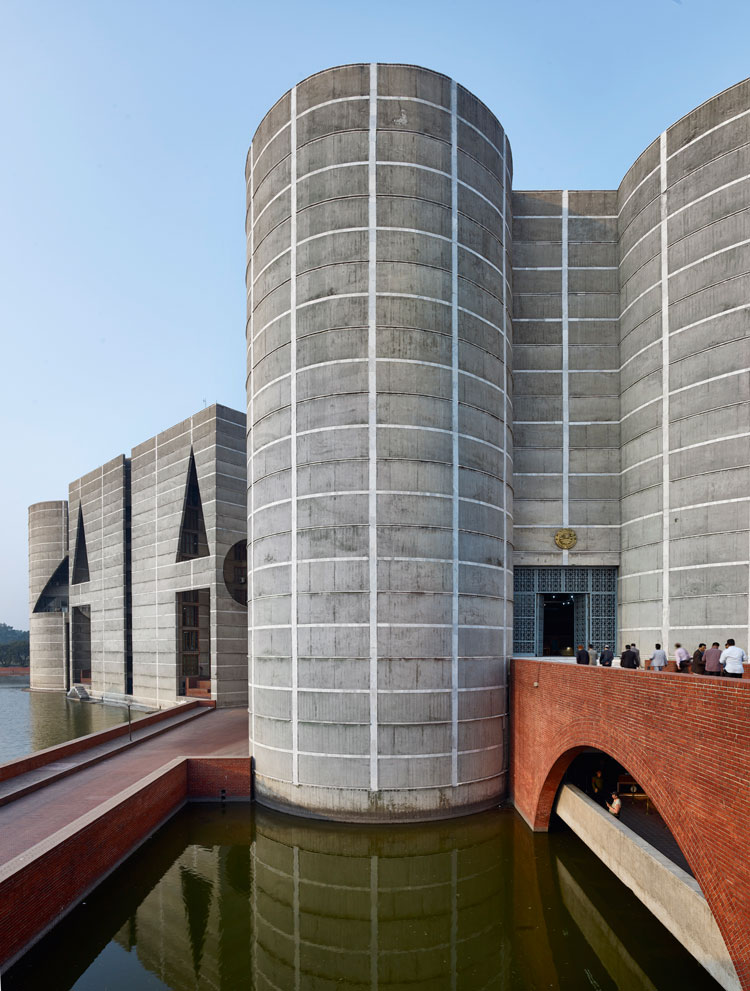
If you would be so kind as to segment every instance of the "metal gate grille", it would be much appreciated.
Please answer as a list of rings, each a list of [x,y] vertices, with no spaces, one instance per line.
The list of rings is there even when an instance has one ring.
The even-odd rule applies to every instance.
[[[514,574],[514,632],[513,653],[519,655],[541,656],[543,632],[543,593],[574,593],[576,602],[576,642],[591,643],[600,652],[606,643],[614,648],[617,631],[617,569],[613,567],[516,567]]]

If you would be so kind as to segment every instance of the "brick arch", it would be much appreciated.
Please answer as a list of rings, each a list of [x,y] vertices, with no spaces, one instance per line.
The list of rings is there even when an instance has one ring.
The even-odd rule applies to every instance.
[[[586,748],[596,748],[617,760],[638,780],[667,824],[699,883],[722,934],[744,988],[750,989],[750,865],[747,855],[750,838],[746,812],[750,805],[750,684],[674,674],[662,675],[521,659],[512,661],[511,696],[511,788],[514,804],[533,829],[546,831],[561,778],[573,759]]]
[[[592,748],[597,750],[614,759],[626,769],[641,786],[670,830],[699,882],[701,851],[696,849],[684,820],[679,814],[680,797],[669,791],[672,786],[652,772],[647,761],[620,735],[609,728],[599,727],[598,731],[582,721],[577,721],[571,725],[565,734],[559,738],[559,752],[553,755],[550,768],[540,787],[533,824],[535,830],[547,831],[558,789],[566,771],[576,756]]]

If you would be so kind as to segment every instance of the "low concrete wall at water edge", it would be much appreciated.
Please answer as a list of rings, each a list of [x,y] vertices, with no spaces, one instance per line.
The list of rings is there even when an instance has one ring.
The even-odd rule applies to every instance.
[[[741,985],[716,922],[696,880],[627,827],[605,811],[575,786],[565,784],[560,791],[556,807],[557,814],[599,858],[641,901],[714,978],[728,991],[740,991]]]

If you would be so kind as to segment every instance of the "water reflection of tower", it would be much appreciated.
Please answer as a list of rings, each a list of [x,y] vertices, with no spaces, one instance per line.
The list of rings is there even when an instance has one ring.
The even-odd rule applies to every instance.
[[[503,902],[507,895],[507,874],[499,854],[496,818],[415,828],[341,829],[280,816],[256,807],[256,833],[251,851],[253,988],[283,988],[338,987],[371,989],[407,986],[414,991],[503,987],[505,965],[510,957],[503,929]]]

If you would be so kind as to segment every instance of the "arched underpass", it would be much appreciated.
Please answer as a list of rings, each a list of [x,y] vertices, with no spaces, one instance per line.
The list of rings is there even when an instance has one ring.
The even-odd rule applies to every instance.
[[[514,805],[533,830],[547,831],[563,778],[577,757],[593,749],[605,753],[629,771],[648,796],[681,849],[713,915],[737,974],[724,967],[723,986],[750,989],[750,867],[746,855],[748,832],[744,810],[750,801],[750,749],[747,745],[750,722],[750,686],[684,675],[653,675],[646,672],[577,666],[547,661],[513,659],[511,679],[511,788]],[[578,827],[605,863],[615,849],[619,859],[626,858],[640,845],[636,836],[572,786],[563,788],[558,812],[583,821]],[[645,888],[655,890],[665,882],[654,869],[641,865]]]
[[[564,775],[560,786],[570,783],[596,802],[602,808],[606,808],[606,802],[611,802],[611,792],[617,792],[623,806],[618,820],[688,874],[695,876],[677,841],[656,808],[651,798],[626,767],[606,753],[592,747],[575,756]],[[601,772],[601,784],[598,790],[593,780],[597,773]]]

